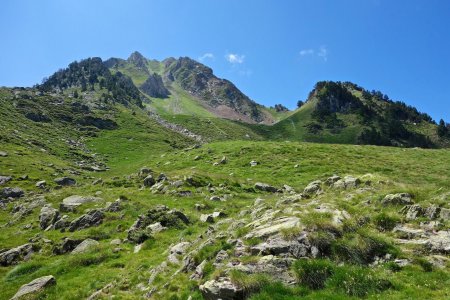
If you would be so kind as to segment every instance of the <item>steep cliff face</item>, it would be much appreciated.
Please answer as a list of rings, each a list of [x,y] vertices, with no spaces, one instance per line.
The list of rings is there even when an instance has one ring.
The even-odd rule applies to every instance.
[[[166,88],[164,84],[161,76],[155,73],[154,73],[150,75],[149,76],[145,82],[139,87],[141,91],[148,95],[149,96],[155,98],[167,98],[170,94],[169,90]]]

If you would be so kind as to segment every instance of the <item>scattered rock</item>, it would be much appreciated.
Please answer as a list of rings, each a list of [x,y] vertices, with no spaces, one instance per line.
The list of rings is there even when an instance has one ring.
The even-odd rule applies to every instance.
[[[54,182],[59,185],[62,186],[71,186],[76,185],[76,180],[72,178],[68,177],[60,177],[62,178],[58,178],[54,179]]]
[[[153,173],[153,172],[150,168],[146,167],[142,167],[144,168],[141,168],[138,174],[139,177],[144,178],[148,175]]]
[[[225,164],[229,161],[228,160],[224,155],[219,162],[219,164]]]
[[[146,228],[148,229],[150,233],[155,234],[153,233],[158,233],[162,231],[167,229],[167,227],[162,226],[160,222],[156,222],[156,223],[148,225]]]
[[[204,260],[196,267],[195,271],[190,277],[191,280],[198,280],[203,278],[203,272],[205,265],[206,267],[207,262],[208,261]]]
[[[68,227],[70,223],[68,215],[63,215],[60,219],[55,222],[53,226],[55,230],[59,230],[58,229],[62,230]]]
[[[406,193],[399,193],[395,194],[390,194],[386,195],[382,202],[383,205],[410,205],[414,204],[414,203],[410,194]]]
[[[76,208],[85,203],[87,203],[101,201],[102,199],[97,197],[73,195],[63,199],[63,201],[60,205],[60,210],[64,212],[72,212],[76,210]]]
[[[104,210],[108,212],[117,212],[121,210],[121,201],[122,200],[118,199],[113,202],[108,202],[105,207]]]
[[[110,245],[118,246],[118,245],[122,244],[122,240],[120,239],[114,239],[110,241]]]
[[[144,186],[149,187],[153,187],[151,186],[155,185],[156,181],[152,175],[148,175],[147,178],[146,176],[143,182]]]
[[[47,205],[43,207],[42,206],[39,217],[40,228],[44,230],[51,226],[56,222],[58,221],[60,217],[59,212],[57,209],[55,209],[48,205]]]
[[[86,239],[75,247],[75,248],[71,253],[71,254],[75,254],[87,252],[90,249],[100,244],[99,243],[99,242],[95,240],[91,239],[87,238],[89,239]]]
[[[101,210],[94,209],[72,221],[69,226],[69,231],[72,232],[76,230],[79,230],[93,226],[97,226],[101,224],[103,220],[104,216],[103,212],[99,211]]]
[[[179,261],[177,255],[184,255],[187,249],[191,244],[188,242],[181,242],[171,247],[169,251],[168,261],[174,263],[179,263]]]
[[[10,176],[0,176],[0,185],[2,185],[12,180],[12,177]]]
[[[208,281],[199,287],[202,294],[205,300],[219,300],[217,299],[226,300],[234,300],[245,299],[245,294],[244,290],[236,285],[227,277],[220,277],[217,279]]]
[[[253,167],[257,166],[259,163],[257,161],[253,160],[250,162],[250,166]]]
[[[258,238],[262,238],[277,234],[284,229],[291,229],[300,226],[300,219],[297,217],[281,217],[270,222],[260,225],[255,228],[244,237],[247,239],[256,237]],[[248,224],[251,225],[252,223]]]
[[[428,250],[432,252],[436,252],[446,254],[450,253],[450,231],[439,231],[435,234],[431,235],[427,242],[425,246]]]
[[[337,175],[332,175],[334,176],[329,177],[325,182],[326,185],[331,186],[336,182],[340,180],[341,178],[341,177]]]
[[[279,190],[278,189],[268,184],[264,183],[263,183],[258,182],[254,184],[255,189],[267,192],[275,193]]]
[[[6,187],[2,189],[1,196],[6,199],[9,198],[19,198],[23,196],[24,195],[24,191],[20,188],[16,187],[12,188],[10,187]]]
[[[319,179],[308,184],[305,188],[303,192],[303,193],[307,195],[311,195],[319,193],[321,190],[321,185],[322,183]]]
[[[64,239],[60,244],[55,246],[53,249],[53,253],[57,255],[65,254],[66,253],[72,252],[83,240],[79,239],[64,238]]]
[[[409,205],[404,208],[406,212],[406,219],[409,220],[414,220],[424,215],[425,211],[420,205],[414,204],[416,205]],[[430,213],[432,213],[431,211]]]
[[[25,259],[30,256],[33,251],[33,247],[32,244],[28,243],[11,249],[0,253],[0,265],[5,266],[7,266],[18,263],[20,261]]]
[[[443,220],[450,220],[450,209],[445,208],[441,208],[440,211],[439,218]]]
[[[41,189],[44,189],[46,186],[46,181],[44,180],[40,181],[39,181],[34,185],[37,187]]]
[[[437,218],[439,216],[441,209],[442,208],[433,205],[431,206],[426,208],[424,212],[424,216],[432,220]]]
[[[28,300],[29,295],[32,294],[39,292],[45,288],[49,286],[57,284],[56,283],[56,279],[51,275],[47,275],[49,276],[45,276],[35,279],[29,283],[21,286],[17,293],[10,299],[13,300],[27,298]]]
[[[222,201],[221,197],[217,196],[211,196],[210,199],[210,201]]]
[[[397,234],[400,238],[405,239],[411,239],[423,237],[424,233],[425,232],[421,229],[415,229],[408,226],[397,225],[393,230],[393,232]]]
[[[211,214],[202,214],[200,217],[200,221],[204,223],[213,223],[214,221],[214,219]]]
[[[8,155],[9,154],[5,151],[0,151],[0,157],[7,157]]]
[[[352,188],[356,188],[361,183],[360,179],[356,178],[352,176],[345,176],[344,179],[340,179],[333,183],[332,186],[332,187],[337,188],[347,189]],[[332,178],[331,176],[329,179]]]

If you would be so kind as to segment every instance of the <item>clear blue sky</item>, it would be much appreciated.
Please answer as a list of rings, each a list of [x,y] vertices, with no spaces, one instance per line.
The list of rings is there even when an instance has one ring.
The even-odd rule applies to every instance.
[[[441,117],[450,122],[450,36],[450,0],[309,0],[274,1],[256,0],[150,0],[146,1],[42,0],[4,0],[0,10],[0,86],[31,86],[73,61],[93,56],[126,58],[136,49],[149,58],[163,59],[167,57],[187,56],[201,60],[219,76],[231,80],[245,93],[258,102],[266,105],[283,104],[293,109],[298,99],[303,101],[318,80],[352,81],[368,89],[380,90],[396,100],[401,100],[428,113],[438,121]]]

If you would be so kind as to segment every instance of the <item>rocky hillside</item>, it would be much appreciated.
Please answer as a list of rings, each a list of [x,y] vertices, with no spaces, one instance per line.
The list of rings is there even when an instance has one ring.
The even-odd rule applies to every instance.
[[[378,91],[368,91],[358,85],[348,82],[337,82],[325,81],[318,82],[309,95],[308,99],[297,111],[273,126],[257,126],[253,127],[258,133],[270,139],[282,139],[305,140],[315,142],[348,143],[408,147],[422,147],[427,148],[446,147],[450,145],[449,135],[438,135],[438,126],[429,115],[419,112],[416,108],[409,106],[402,102],[390,100],[388,96]]]

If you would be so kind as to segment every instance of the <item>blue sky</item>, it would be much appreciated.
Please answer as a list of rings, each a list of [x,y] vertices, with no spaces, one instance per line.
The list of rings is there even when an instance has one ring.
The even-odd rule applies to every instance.
[[[403,101],[431,115],[434,119],[450,121],[450,94],[447,90],[450,85],[450,1],[444,0],[309,0],[274,1],[264,0],[154,0],[142,1],[44,0],[40,1],[8,0],[2,2],[0,13],[0,86],[31,86],[73,61],[93,56],[126,58],[136,49],[149,58],[162,59],[168,57],[190,56],[213,68],[216,75],[231,80],[245,93],[257,102],[267,105],[282,104],[294,109],[297,100],[304,100],[317,81],[322,80],[352,81],[368,89],[378,89],[394,99]]]

